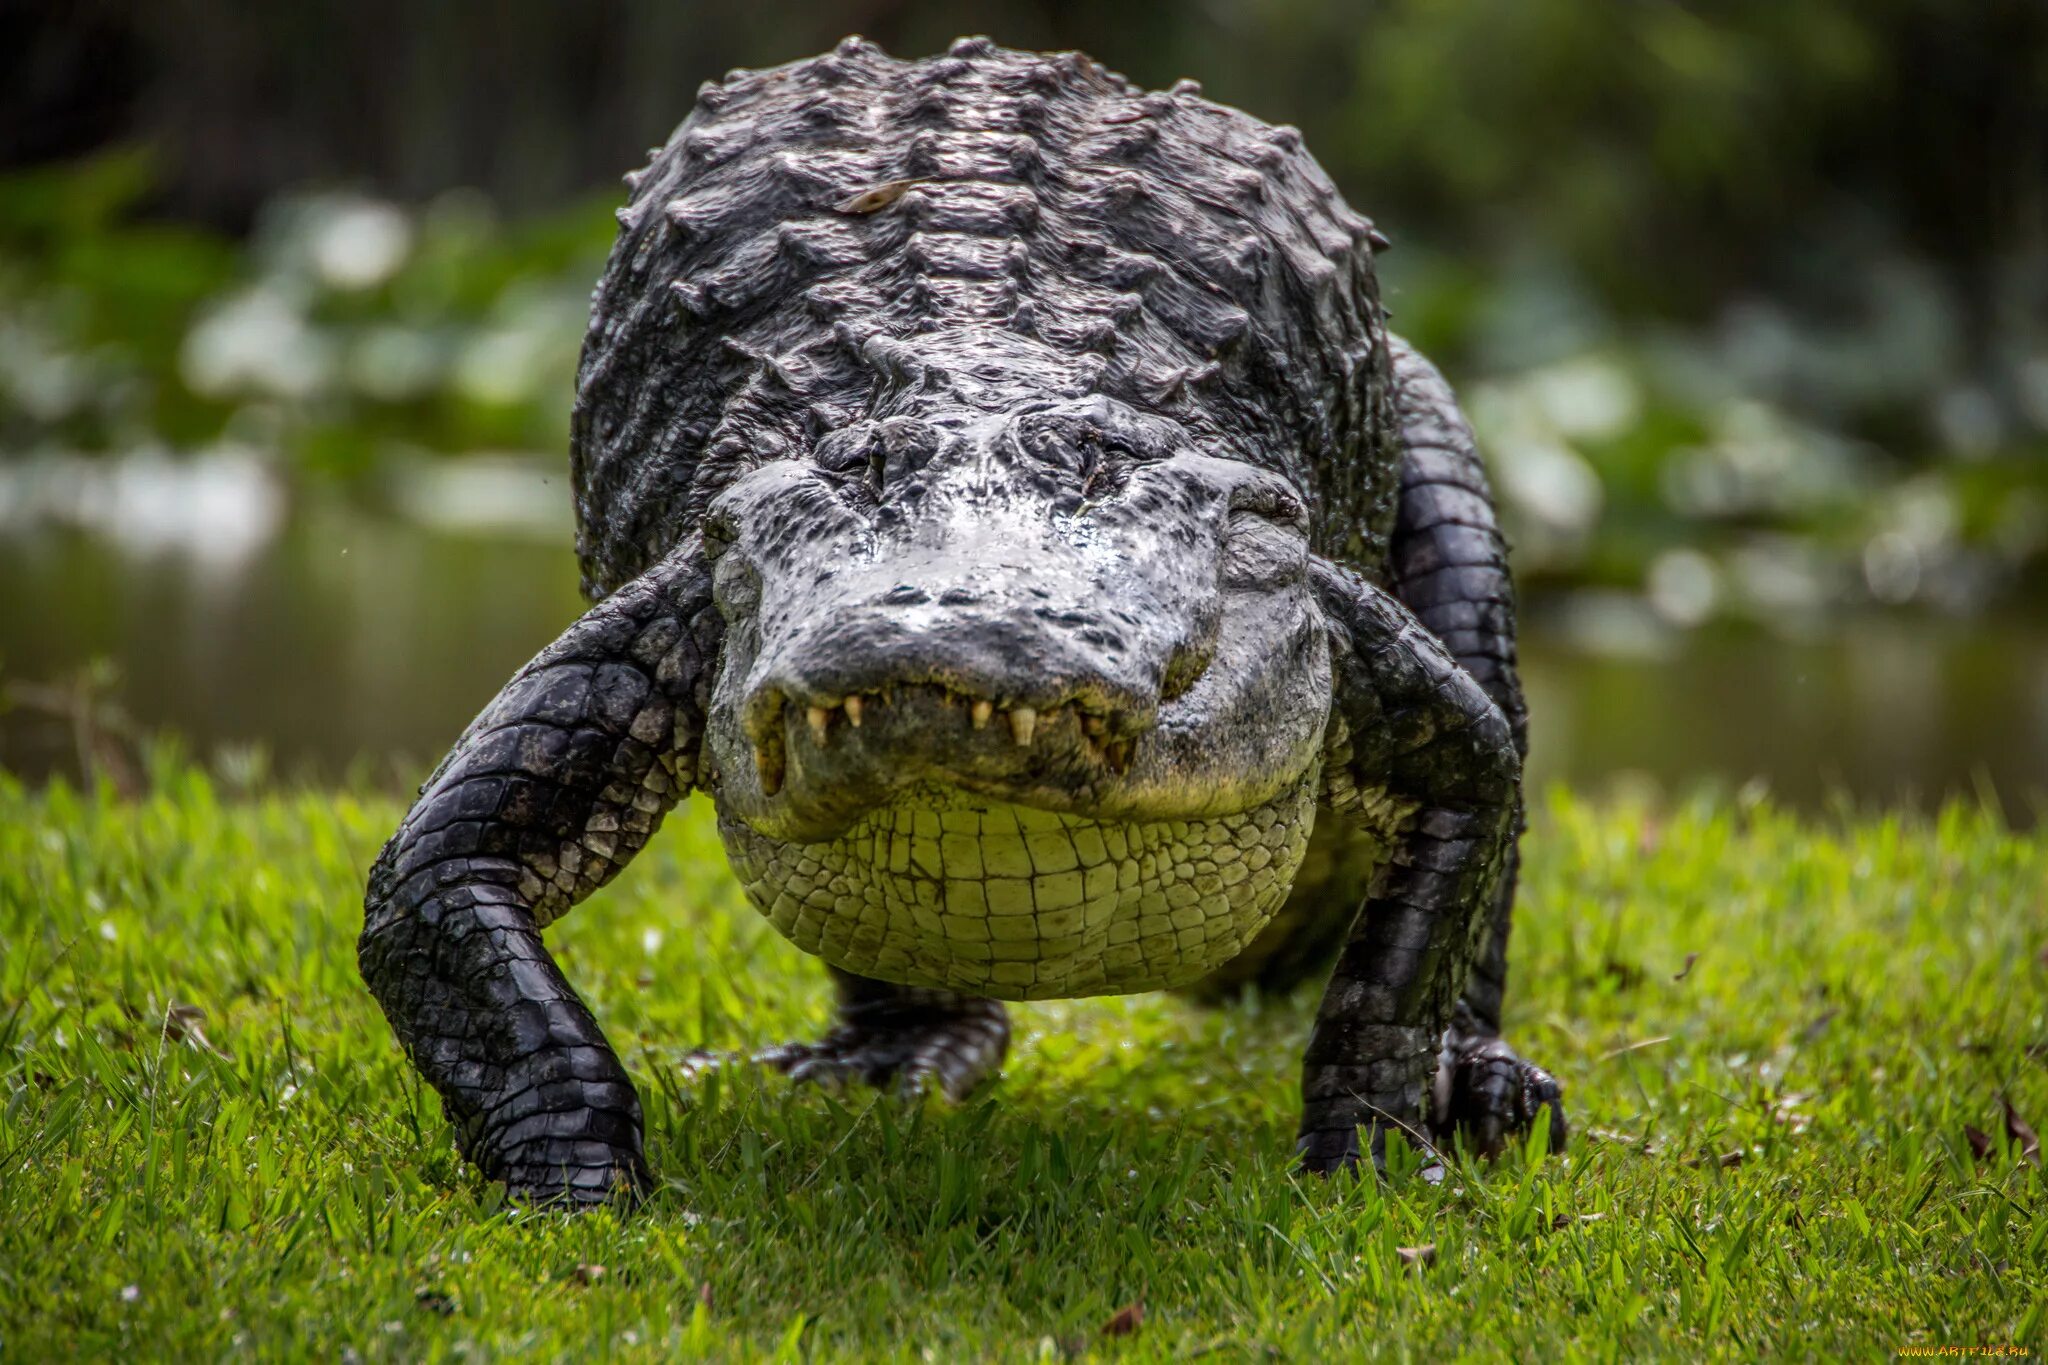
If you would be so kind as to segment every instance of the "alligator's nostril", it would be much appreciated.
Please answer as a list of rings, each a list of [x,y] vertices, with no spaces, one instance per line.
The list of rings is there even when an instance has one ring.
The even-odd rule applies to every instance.
[[[884,594],[882,600],[886,603],[894,605],[917,605],[928,601],[929,597],[925,590],[912,584],[899,584]]]
[[[961,606],[974,604],[980,600],[980,595],[971,590],[963,587],[951,587],[942,592],[938,600],[942,605],[953,606]]]

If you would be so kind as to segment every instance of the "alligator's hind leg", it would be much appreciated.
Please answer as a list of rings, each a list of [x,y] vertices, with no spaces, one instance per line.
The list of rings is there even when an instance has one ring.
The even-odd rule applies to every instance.
[[[619,1060],[541,942],[540,928],[603,883],[640,848],[691,783],[702,711],[694,694],[719,628],[694,543],[605,599],[520,672],[474,722],[433,776],[371,872],[359,953],[360,968],[408,1054],[441,1096],[464,1155],[523,1198],[590,1203],[647,1183],[638,1097]]]
[[[1508,722],[1518,754],[1527,758],[1526,711],[1517,670],[1514,591],[1485,472],[1471,431],[1448,384],[1431,364],[1398,338],[1392,338],[1394,393],[1404,451],[1399,505],[1391,545],[1393,591],[1494,701]],[[1559,1087],[1549,1073],[1517,1056],[1499,1037],[1519,857],[1516,842],[1524,825],[1518,789],[1514,832],[1487,917],[1486,932],[1452,1021],[1435,1086],[1432,1122],[1440,1139],[1461,1130],[1475,1150],[1490,1153],[1549,1108],[1552,1150],[1562,1148],[1567,1133]]]
[[[1390,857],[1350,932],[1324,996],[1303,1063],[1304,1110],[1298,1146],[1305,1169],[1327,1173],[1361,1160],[1360,1129],[1367,1131],[1375,1164],[1383,1161],[1385,1134],[1398,1128],[1420,1138],[1426,1090],[1510,849],[1520,769],[1507,721],[1478,685],[1399,601],[1353,574],[1317,561],[1313,570],[1329,624],[1336,683],[1325,771],[1333,813],[1340,818],[1380,813],[1391,805],[1400,818]]]
[[[835,967],[829,969],[838,989],[838,1023],[818,1043],[781,1045],[764,1051],[757,1058],[803,1081],[837,1082],[852,1079],[880,1087],[892,1086],[915,1091],[935,1083],[949,1099],[962,1100],[1001,1066],[1009,1040],[1008,1016],[1001,1002],[946,990],[903,986],[861,977]]]

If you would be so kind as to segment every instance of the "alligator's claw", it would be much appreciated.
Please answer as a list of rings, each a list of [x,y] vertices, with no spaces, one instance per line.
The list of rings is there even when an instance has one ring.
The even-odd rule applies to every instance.
[[[755,1055],[756,1061],[775,1067],[801,1082],[840,1084],[855,1081],[914,1095],[935,1086],[950,1100],[961,1101],[998,1070],[1007,1048],[1008,1022],[1000,1005],[993,1001],[974,1001],[975,1008],[956,1010],[894,1009],[842,1022],[817,1043],[792,1043],[771,1047]]]
[[[1514,1138],[1530,1130],[1547,1108],[1550,1152],[1563,1151],[1569,1134],[1560,1084],[1544,1069],[1520,1057],[1497,1035],[1453,1033],[1446,1044],[1436,1077],[1431,1129],[1438,1142],[1449,1144],[1455,1135],[1463,1138],[1468,1150],[1485,1157],[1496,1156]]]

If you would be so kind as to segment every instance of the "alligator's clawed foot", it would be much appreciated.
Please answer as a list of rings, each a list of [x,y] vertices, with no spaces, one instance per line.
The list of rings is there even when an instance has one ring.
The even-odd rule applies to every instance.
[[[653,1189],[653,1177],[641,1154],[600,1141],[565,1138],[545,1138],[527,1142],[501,1155],[479,1162],[487,1173],[503,1181],[510,1197],[516,1202],[557,1211],[579,1212],[606,1204],[629,1208],[636,1205]]]
[[[841,1084],[854,1080],[915,1095],[935,1086],[950,1100],[959,1101],[997,1071],[1005,1055],[1010,1032],[1003,1007],[995,1001],[970,1000],[939,1008],[909,1000],[844,1012],[841,1022],[817,1043],[780,1045],[756,1054],[756,1060],[775,1067],[801,1082]]]
[[[1520,1057],[1496,1035],[1453,1031],[1446,1044],[1436,1077],[1431,1131],[1438,1142],[1448,1145],[1455,1134],[1463,1139],[1468,1151],[1487,1157],[1497,1155],[1513,1139],[1530,1130],[1547,1108],[1550,1152],[1562,1152],[1567,1142],[1568,1126],[1562,1101],[1562,1087],[1546,1070]]]

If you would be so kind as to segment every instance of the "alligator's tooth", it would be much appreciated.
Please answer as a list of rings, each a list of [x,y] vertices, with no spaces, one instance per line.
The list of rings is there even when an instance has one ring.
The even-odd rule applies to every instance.
[[[1027,706],[1020,706],[1013,709],[1009,714],[1010,725],[1015,743],[1020,747],[1029,747],[1032,741],[1037,721],[1037,713],[1034,708]]]
[[[859,728],[862,723],[862,713],[863,703],[861,697],[857,694],[848,696],[843,704],[849,723],[855,728]]]
[[[767,749],[758,744],[754,746],[753,754],[759,776],[761,789],[764,795],[772,797],[779,792],[782,782],[781,766],[772,759]]]
[[[807,708],[806,717],[807,723],[815,742],[822,747],[827,743],[828,714],[825,708],[817,705],[812,705]]]
[[[985,699],[974,701],[971,712],[972,727],[977,730],[986,728],[993,714],[993,707],[991,702]]]

